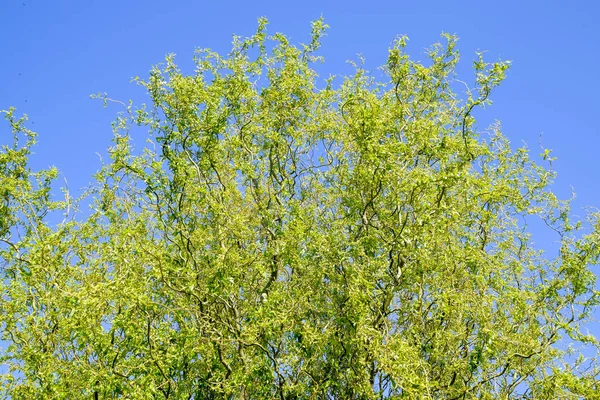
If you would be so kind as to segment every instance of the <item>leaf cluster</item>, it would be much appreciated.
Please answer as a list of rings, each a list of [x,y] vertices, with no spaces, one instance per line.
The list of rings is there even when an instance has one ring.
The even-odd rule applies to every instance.
[[[559,201],[549,189],[555,173],[535,163],[524,148],[513,150],[497,124],[478,134],[474,115],[504,78],[508,62],[487,63],[480,53],[474,64],[475,82],[462,101],[456,90],[457,39],[450,35],[429,50],[426,64],[413,61],[406,52],[407,38],[399,37],[390,48],[386,65],[372,73],[358,63],[352,76],[321,81],[313,68],[326,26],[321,19],[313,23],[310,44],[295,46],[282,34],[266,35],[266,20],[261,19],[256,33],[248,38],[235,37],[229,55],[199,49],[193,74],[182,73],[172,55],[137,82],[146,89],[152,103],[136,109],[130,102],[114,123],[114,145],[85,198],[93,203],[91,211],[82,213],[66,191],[64,202],[50,198],[55,169],[33,173],[26,164],[35,136],[10,109],[6,114],[15,142],[0,151],[1,326],[3,363],[8,366],[0,391],[5,398],[326,399],[499,399],[594,398],[597,394],[598,361],[588,356],[599,344],[584,331],[599,301],[591,266],[599,263],[599,214],[590,213],[588,234],[570,218],[569,202]],[[551,259],[534,246],[525,221],[538,217],[557,233],[559,255]],[[50,225],[47,214],[63,212],[63,222]],[[135,136],[141,129],[148,133],[141,148]]]

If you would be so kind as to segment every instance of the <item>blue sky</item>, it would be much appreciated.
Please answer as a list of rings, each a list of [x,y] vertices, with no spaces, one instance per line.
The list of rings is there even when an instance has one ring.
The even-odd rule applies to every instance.
[[[457,33],[462,57],[460,79],[472,81],[471,62],[477,50],[487,50],[488,60],[504,59],[514,61],[508,78],[492,97],[494,104],[479,115],[481,128],[497,118],[502,122],[504,132],[515,146],[525,141],[536,155],[540,153],[537,141],[541,134],[544,146],[553,149],[558,159],[552,166],[560,174],[553,189],[563,198],[569,197],[572,185],[577,195],[573,211],[583,217],[583,206],[600,206],[600,175],[596,164],[600,147],[599,109],[600,77],[600,43],[595,20],[600,13],[600,1],[401,1],[358,2],[350,1],[218,1],[14,0],[0,0],[0,34],[3,58],[0,64],[0,109],[16,106],[19,112],[29,114],[32,129],[39,133],[39,143],[32,158],[34,169],[56,165],[75,194],[90,183],[101,164],[96,153],[105,154],[112,137],[110,123],[119,109],[116,105],[103,109],[101,101],[89,99],[90,93],[107,92],[112,99],[133,99],[139,104],[147,100],[142,89],[129,81],[135,76],[146,77],[151,66],[161,62],[167,53],[176,53],[181,64],[190,68],[194,48],[209,47],[221,52],[229,51],[232,34],[249,35],[255,30],[257,17],[265,16],[270,19],[269,32],[285,32],[295,42],[308,41],[311,21],[322,15],[331,27],[321,49],[327,62],[319,69],[326,74],[350,72],[345,62],[360,53],[367,59],[367,67],[374,68],[384,63],[388,47],[397,34],[409,35],[409,51],[416,59],[424,59],[423,49],[438,40],[441,32]],[[6,125],[0,125],[1,141],[8,141]],[[540,239],[548,247],[556,239],[547,236]]]
[[[221,52],[229,51],[232,34],[249,35],[255,31],[258,16],[266,16],[270,21],[269,32],[285,32],[296,43],[309,41],[310,22],[322,16],[330,26],[321,51],[327,62],[319,68],[323,76],[351,72],[346,62],[360,53],[366,58],[368,69],[384,64],[388,46],[397,35],[406,34],[410,38],[408,51],[415,59],[424,59],[424,49],[440,39],[440,32],[456,33],[460,38],[459,45],[462,55],[458,78],[472,83],[471,61],[477,50],[485,50],[488,60],[505,59],[513,62],[508,78],[492,97],[494,104],[478,115],[480,129],[497,119],[502,122],[503,130],[515,146],[527,143],[535,155],[540,153],[538,142],[541,134],[543,146],[553,149],[559,160],[552,165],[560,174],[553,189],[563,198],[570,197],[572,185],[577,195],[573,211],[583,217],[583,206],[600,206],[600,175],[596,168],[600,143],[600,130],[597,117],[600,104],[600,47],[594,17],[600,14],[600,4],[594,1],[432,1],[356,2],[350,1],[254,2],[232,1],[227,2],[180,0],[160,1],[0,0],[0,36],[3,40],[3,61],[0,65],[0,109],[16,106],[19,112],[29,114],[32,129],[39,133],[39,143],[32,158],[34,169],[56,165],[68,182],[71,192],[77,194],[92,181],[92,175],[100,166],[98,154],[105,154],[112,136],[110,124],[119,108],[116,104],[104,109],[100,101],[90,99],[90,94],[106,91],[111,98],[123,100],[132,99],[139,104],[147,100],[144,90],[129,81],[135,76],[146,77],[151,66],[161,62],[167,53],[176,53],[178,62],[191,71],[194,48],[209,47]],[[6,134],[6,125],[0,125],[0,134]],[[553,239],[543,238],[549,246]]]
[[[472,78],[470,66],[476,50],[486,50],[490,61],[500,58],[514,61],[507,80],[493,95],[494,105],[480,115],[482,128],[495,119],[502,121],[504,132],[516,146],[524,141],[538,154],[538,138],[560,158],[553,166],[560,173],[554,190],[567,197],[572,184],[577,194],[575,210],[587,205],[600,206],[600,174],[596,172],[597,153],[600,148],[600,129],[597,121],[600,87],[599,65],[600,49],[594,17],[600,14],[600,5],[594,1],[457,1],[387,2],[317,1],[286,2],[200,1],[157,1],[2,0],[0,7],[0,35],[3,39],[3,61],[0,65],[0,110],[12,105],[31,116],[32,128],[40,134],[33,162],[35,166],[56,165],[68,180],[71,191],[77,192],[88,184],[100,164],[96,151],[103,155],[111,140],[110,122],[118,110],[117,105],[104,109],[100,101],[89,99],[91,93],[106,92],[114,99],[146,101],[143,90],[129,81],[135,76],[145,77],[151,66],[162,61],[166,53],[176,53],[181,64],[189,67],[195,47],[208,47],[224,52],[229,49],[232,34],[249,35],[254,31],[259,15],[270,19],[269,32],[282,31],[298,42],[307,41],[310,21],[322,15],[331,27],[321,49],[327,63],[321,69],[327,73],[349,72],[345,61],[363,53],[368,66],[374,68],[384,63],[389,44],[399,34],[409,35],[409,52],[416,58],[423,58],[423,49],[438,40],[442,31],[458,34],[462,55],[461,78],[468,81]]]
[[[494,104],[478,115],[481,129],[498,118],[502,123],[504,132],[516,147],[525,141],[536,155],[540,153],[538,142],[541,134],[543,146],[553,149],[559,160],[552,165],[560,174],[553,189],[564,199],[570,196],[572,185],[577,195],[573,211],[583,217],[583,206],[600,206],[600,177],[596,165],[600,143],[598,119],[600,84],[600,49],[594,17],[600,14],[600,4],[594,1],[478,1],[402,1],[388,2],[318,1],[208,2],[187,0],[157,1],[1,0],[0,5],[0,36],[3,40],[3,60],[0,64],[0,109],[16,106],[19,112],[29,114],[32,129],[39,133],[39,143],[32,158],[34,169],[57,165],[74,195],[92,182],[92,175],[100,166],[98,154],[105,154],[112,136],[110,124],[119,108],[115,105],[104,109],[100,101],[90,99],[90,94],[106,91],[111,98],[123,100],[132,99],[139,104],[147,100],[144,90],[129,81],[135,76],[146,77],[151,66],[161,62],[167,53],[176,53],[178,62],[191,70],[194,48],[209,47],[222,52],[229,51],[232,34],[249,35],[255,31],[258,17],[265,16],[270,19],[269,32],[285,32],[295,42],[309,41],[310,21],[323,16],[331,28],[323,42],[322,52],[327,62],[318,68],[325,75],[351,72],[346,62],[360,53],[367,59],[367,68],[375,68],[385,62],[388,46],[397,35],[406,34],[410,38],[408,51],[417,59],[424,59],[423,49],[439,40],[441,32],[457,33],[462,57],[458,78],[472,82],[471,62],[477,50],[485,50],[488,60],[505,59],[513,62],[508,78],[492,97]],[[6,134],[6,125],[0,125],[0,134]]]
[[[32,161],[37,168],[55,164],[68,180],[71,191],[78,192],[91,182],[91,176],[100,166],[97,153],[103,154],[111,139],[110,122],[118,110],[117,106],[104,109],[100,101],[89,99],[91,93],[106,92],[114,99],[146,101],[144,91],[129,81],[135,76],[145,77],[151,66],[162,61],[166,53],[176,53],[181,64],[189,67],[195,47],[208,47],[224,52],[229,49],[232,34],[249,35],[254,31],[259,15],[270,19],[270,32],[282,31],[298,42],[307,41],[310,21],[323,15],[330,28],[322,49],[327,62],[321,69],[328,74],[350,71],[344,62],[360,53],[367,59],[367,66],[374,68],[384,63],[389,44],[399,34],[409,35],[409,52],[416,58],[423,58],[423,49],[438,40],[442,31],[458,34],[462,55],[461,78],[468,81],[472,78],[470,66],[476,50],[486,50],[490,61],[500,58],[514,61],[507,80],[493,95],[494,105],[480,115],[482,128],[495,119],[502,121],[504,132],[516,146],[524,141],[538,154],[538,138],[560,158],[553,166],[560,174],[554,189],[563,197],[569,196],[571,184],[577,193],[575,212],[586,206],[600,206],[600,174],[596,172],[597,153],[600,148],[600,131],[597,120],[600,88],[599,66],[600,52],[594,17],[600,14],[600,4],[594,1],[412,1],[375,2],[331,1],[253,1],[158,1],[2,0],[0,6],[0,36],[3,40],[3,61],[0,65],[0,110],[12,105],[30,116],[31,127],[39,133],[39,143]]]

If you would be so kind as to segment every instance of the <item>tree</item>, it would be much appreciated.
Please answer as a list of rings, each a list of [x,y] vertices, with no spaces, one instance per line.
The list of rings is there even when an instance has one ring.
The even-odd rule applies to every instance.
[[[389,50],[387,65],[372,73],[357,62],[354,74],[336,86],[334,77],[320,82],[313,68],[326,25],[320,20],[312,24],[312,39],[309,45],[294,46],[281,33],[268,37],[264,18],[250,38],[234,37],[232,52],[224,56],[208,50],[197,51],[194,74],[184,75],[171,56],[145,80],[137,79],[151,97],[150,107],[127,105],[114,124],[114,146],[81,204],[66,193],[60,202],[51,195],[56,169],[33,172],[26,162],[35,136],[12,109],[5,112],[14,135],[13,145],[3,147],[0,157],[2,288],[1,314],[3,363],[9,366],[0,391],[5,398],[326,399],[413,399],[598,398],[597,338],[583,334],[599,300],[592,265],[599,263],[599,213],[590,213],[588,222],[571,222],[569,201],[561,201],[548,189],[556,173],[533,162],[525,148],[513,150],[497,125],[477,134],[473,111],[489,103],[489,94],[504,78],[508,62],[486,63],[480,53],[474,64],[476,81],[463,100],[455,93],[456,37],[447,35],[429,50],[427,65],[412,61],[405,51],[406,38],[400,36]],[[540,217],[557,235],[559,255],[550,258],[533,245],[526,221]],[[148,132],[146,145],[139,146],[141,129]],[[92,211],[79,210],[88,201]]]

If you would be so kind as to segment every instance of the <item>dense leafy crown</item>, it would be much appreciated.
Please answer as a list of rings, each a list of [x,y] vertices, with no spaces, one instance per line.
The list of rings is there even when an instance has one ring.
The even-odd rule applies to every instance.
[[[9,399],[146,398],[185,399],[415,399],[594,398],[597,394],[596,338],[583,334],[599,299],[591,266],[598,262],[599,225],[593,212],[586,224],[570,222],[568,202],[558,201],[548,188],[555,173],[532,162],[526,149],[513,150],[496,125],[479,135],[471,112],[487,103],[491,91],[504,79],[507,62],[486,63],[480,54],[474,64],[476,80],[461,101],[455,92],[456,38],[449,36],[429,50],[427,64],[412,61],[405,52],[406,38],[398,38],[390,49],[387,64],[371,74],[358,63],[351,77],[321,81],[312,67],[326,26],[321,20],[313,23],[311,43],[294,47],[283,34],[266,35],[266,21],[261,19],[255,36],[234,39],[232,51],[226,57],[205,49],[196,53],[194,74],[184,75],[171,56],[139,83],[150,93],[151,107],[134,108],[130,103],[114,123],[114,145],[86,197],[92,211],[81,212],[66,190],[64,201],[53,201],[51,186],[57,171],[32,172],[26,162],[35,136],[11,110],[5,112],[14,134],[14,142],[0,151],[0,231],[3,282],[0,309],[3,374],[0,394]],[[558,234],[557,258],[549,258],[533,246],[525,221],[537,216]],[[134,147],[136,131],[148,131],[147,145]],[[57,211],[65,214],[62,223],[49,223]]]

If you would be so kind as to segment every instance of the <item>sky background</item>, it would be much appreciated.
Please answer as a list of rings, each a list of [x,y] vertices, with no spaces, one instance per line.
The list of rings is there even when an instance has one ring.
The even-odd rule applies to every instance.
[[[76,193],[89,184],[100,163],[97,153],[105,154],[112,136],[110,122],[119,110],[117,104],[104,109],[100,100],[90,100],[90,94],[106,91],[111,98],[122,100],[132,99],[139,104],[148,100],[142,88],[130,82],[133,76],[146,77],[151,66],[161,62],[167,53],[175,53],[183,68],[191,71],[194,48],[209,47],[221,52],[229,51],[232,34],[249,35],[255,31],[258,16],[266,16],[270,21],[269,32],[284,32],[296,43],[309,41],[310,22],[322,15],[330,26],[321,51],[327,62],[319,68],[325,78],[328,74],[351,73],[346,61],[360,53],[367,59],[367,68],[375,68],[384,63],[389,45],[398,34],[406,34],[410,38],[408,51],[414,58],[424,60],[424,49],[439,40],[441,32],[457,33],[462,54],[459,79],[472,82],[471,62],[477,50],[486,50],[488,60],[507,59],[513,62],[508,78],[492,96],[494,104],[478,114],[480,129],[497,119],[502,122],[503,130],[515,147],[525,141],[536,155],[541,152],[538,143],[541,134],[543,146],[553,149],[559,160],[552,165],[560,174],[554,189],[561,195],[569,197],[571,184],[577,193],[574,212],[585,206],[600,206],[600,175],[596,166],[600,144],[598,117],[600,85],[600,47],[595,22],[600,13],[600,3],[595,1],[401,1],[388,2],[314,1],[162,1],[0,0],[0,36],[3,42],[0,69],[0,110],[14,105],[19,112],[29,114],[32,129],[39,133],[39,142],[32,160],[34,167],[57,166],[69,183],[70,190]],[[5,124],[0,126],[0,134],[6,139]]]
[[[0,0],[0,37],[2,41],[2,61],[0,65],[0,109],[16,106],[19,113],[28,113],[31,128],[39,133],[39,143],[32,158],[33,168],[58,167],[74,195],[92,182],[92,174],[100,168],[99,154],[105,154],[112,137],[110,123],[120,108],[116,104],[104,109],[101,100],[90,100],[90,94],[106,91],[111,98],[127,101],[132,98],[138,105],[148,100],[142,88],[129,81],[135,76],[146,77],[152,65],[162,62],[166,54],[175,53],[184,70],[192,71],[192,58],[195,47],[208,47],[225,54],[230,48],[232,34],[246,36],[254,33],[258,17],[265,16],[270,20],[269,33],[284,32],[296,43],[309,42],[310,22],[322,16],[330,26],[321,51],[327,62],[318,68],[322,75],[351,73],[346,61],[361,53],[367,60],[366,68],[376,68],[385,62],[388,47],[397,35],[406,34],[410,38],[408,52],[416,59],[424,60],[424,49],[439,40],[441,31],[457,34],[462,55],[458,78],[473,83],[471,66],[477,50],[486,50],[487,60],[505,59],[513,62],[506,81],[492,95],[493,105],[477,115],[482,129],[496,119],[501,121],[504,133],[516,147],[526,142],[536,157],[540,152],[538,139],[559,158],[552,167],[560,173],[553,189],[564,199],[570,196],[572,186],[577,194],[573,212],[583,217],[583,206],[600,207],[600,175],[597,167],[600,138],[598,119],[600,84],[600,43],[597,31],[600,1],[392,1],[230,1],[18,0]],[[9,142],[7,124],[0,124],[0,142]],[[539,239],[548,247],[557,239],[545,235]]]

